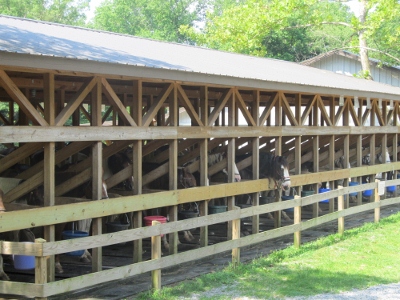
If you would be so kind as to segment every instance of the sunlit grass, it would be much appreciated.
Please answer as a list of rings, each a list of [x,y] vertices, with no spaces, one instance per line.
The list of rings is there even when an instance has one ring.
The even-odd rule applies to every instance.
[[[361,227],[345,231],[343,237],[337,234],[331,235],[303,245],[298,249],[292,247],[274,252],[267,256],[254,259],[251,263],[243,264],[236,268],[229,266],[222,271],[204,275],[197,278],[180,283],[172,287],[164,287],[161,291],[144,293],[134,298],[143,299],[182,299],[189,298],[193,295],[200,295],[217,289],[219,294],[207,294],[197,299],[230,299],[234,296],[239,297],[250,297],[262,299],[280,298],[298,296],[307,296],[330,292],[335,293],[356,288],[365,288],[379,284],[395,283],[400,282],[400,212],[382,220],[378,223],[368,223]]]

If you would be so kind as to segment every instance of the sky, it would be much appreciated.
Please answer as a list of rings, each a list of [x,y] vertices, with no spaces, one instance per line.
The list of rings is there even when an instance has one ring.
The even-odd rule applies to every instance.
[[[104,0],[91,0],[90,5],[90,10],[87,15],[88,20],[91,20],[94,16],[95,8],[101,4]],[[358,15],[358,4],[359,4],[358,0],[352,0],[347,3],[347,4],[353,12],[357,15]]]

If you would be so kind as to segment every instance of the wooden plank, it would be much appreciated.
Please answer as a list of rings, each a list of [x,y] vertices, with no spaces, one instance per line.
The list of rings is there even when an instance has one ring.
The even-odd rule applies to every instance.
[[[72,126],[52,127],[16,126],[1,126],[0,143],[8,143],[19,142],[23,143],[36,142],[69,142],[73,141],[124,140],[147,140],[151,139],[162,140],[181,139],[185,138],[190,139],[219,138],[235,138],[239,137],[246,138],[276,136],[286,136],[291,137],[299,135],[303,136],[306,131],[307,136],[321,135],[321,127],[315,126],[259,126],[255,127],[251,126],[246,127],[236,126],[217,127],[213,126],[209,127],[177,127],[173,126],[155,127],[133,127],[117,126],[119,127],[105,126],[98,128],[89,126],[73,127]],[[343,135],[347,134],[354,135],[367,135],[379,133],[382,134],[398,134],[398,128],[394,126],[375,127],[375,126],[364,127],[360,126],[343,126],[324,128],[323,135]]]
[[[96,84],[97,80],[97,78],[92,78],[91,80],[82,85],[82,87],[77,91],[76,95],[72,98],[55,119],[55,125],[58,126],[62,126],[72,114],[75,110],[79,108],[80,105],[86,97]]]
[[[172,84],[167,84],[169,85],[165,86],[160,94],[157,98],[153,105],[149,108],[144,116],[142,122],[143,120],[142,126],[146,127],[150,125],[153,119],[173,89],[174,85]]]
[[[4,172],[6,170],[11,167],[15,164],[19,162],[20,162],[34,153],[39,150],[43,148],[44,144],[45,143],[29,143],[31,144],[26,144],[18,148],[9,154],[3,159],[1,160],[0,169],[0,173]]]
[[[126,108],[117,95],[114,91],[110,84],[108,82],[106,78],[102,77],[101,82],[103,86],[103,90],[109,102],[118,112],[125,122],[132,126],[137,126],[136,122],[133,119],[130,115]]]
[[[235,99],[239,109],[241,110],[244,117],[248,125],[255,126],[256,126],[256,123],[253,117],[250,113],[243,99],[243,98],[238,89],[235,89],[236,98]],[[257,114],[257,118],[258,120],[258,116]]]
[[[193,122],[194,120],[195,125],[198,126],[202,126],[204,125],[200,118],[199,117],[185,92],[181,86],[182,85],[177,85],[177,89],[182,99],[181,104],[185,107],[186,111],[190,117]]]
[[[2,85],[5,90],[14,101],[17,102],[20,107],[26,115],[31,119],[33,123],[43,126],[47,126],[48,124],[42,116],[41,116],[30,102],[14,83],[4,70],[0,70],[0,85]]]
[[[208,118],[208,124],[209,126],[213,126],[223,108],[224,108],[229,99],[232,95],[233,94],[233,90],[232,89],[228,89],[223,93],[221,97],[215,105],[215,106]]]

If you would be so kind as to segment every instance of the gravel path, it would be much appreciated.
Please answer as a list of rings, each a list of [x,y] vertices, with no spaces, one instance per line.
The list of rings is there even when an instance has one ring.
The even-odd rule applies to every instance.
[[[313,296],[307,297],[299,297],[285,298],[285,300],[350,300],[381,300],[379,299],[391,300],[400,299],[400,282],[395,284],[378,285],[367,289],[360,290],[356,289],[350,291],[344,292],[337,294],[321,294]],[[235,292],[234,287],[228,286],[222,286],[222,287],[210,290],[204,293],[192,295],[190,298],[186,297],[181,297],[177,299],[184,300],[197,300],[205,297],[211,299],[220,296],[231,297],[232,300],[262,300],[262,298],[256,298],[240,296]]]

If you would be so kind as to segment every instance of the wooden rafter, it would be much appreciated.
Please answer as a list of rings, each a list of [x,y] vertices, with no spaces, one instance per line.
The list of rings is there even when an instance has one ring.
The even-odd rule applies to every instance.
[[[287,117],[288,117],[289,121],[293,127],[298,125],[298,123],[291,109],[287,99],[284,93],[283,92],[279,92],[281,99],[281,101],[282,107],[285,112]]]
[[[353,103],[350,101],[348,101],[347,106],[348,104],[349,111],[351,116],[352,116],[355,126],[359,126],[361,125],[359,120],[358,117],[357,112],[355,111]]]
[[[174,84],[171,83],[164,87],[160,94],[157,97],[157,98],[148,110],[146,114],[143,117],[143,125],[144,127],[149,126],[152,122],[153,118],[155,117],[157,113],[164,103],[166,99],[167,99],[174,87]]]
[[[332,124],[331,119],[330,119],[328,114],[325,108],[325,106],[320,95],[318,95],[317,102],[318,107],[321,113],[321,115],[324,120],[328,126],[332,126]]]
[[[382,112],[379,107],[378,104],[378,100],[374,100],[372,104],[375,109],[375,113],[378,120],[380,126],[384,126],[385,124],[382,114]]]
[[[301,125],[304,125],[312,109],[312,108],[315,104],[317,100],[317,96],[314,96],[313,99],[310,99],[306,106],[301,118]]]
[[[30,155],[43,148],[44,143],[36,143],[32,144],[26,144],[20,147],[14,151],[7,155],[6,159],[2,159],[0,166],[0,173],[1,173],[9,168],[15,164],[30,156]]]
[[[196,126],[203,126],[203,124],[199,116],[195,110],[186,93],[181,86],[177,84],[177,89],[181,97],[178,98],[182,100],[179,102],[183,105],[192,121],[196,122]]]
[[[252,117],[252,116],[247,108],[247,107],[243,99],[243,98],[238,89],[235,89],[236,99],[236,103],[241,111],[244,117],[248,124],[248,125],[255,126],[256,126],[256,123]]]
[[[17,102],[20,107],[27,116],[31,119],[33,123],[43,126],[48,126],[48,123],[44,119],[37,111],[34,107],[26,97],[21,91],[14,83],[6,73],[6,72],[0,69],[0,83],[12,99]]]
[[[259,119],[259,123],[260,125],[265,123],[277,101],[279,100],[279,95],[278,93],[274,93],[276,94],[271,97],[273,100],[268,102],[266,106]]]
[[[57,126],[61,126],[65,124],[65,123],[72,114],[80,105],[86,97],[96,84],[98,79],[94,77],[93,76],[90,81],[83,84],[76,94],[75,97],[72,98],[55,119],[55,125]]]
[[[85,107],[81,104],[79,108],[80,110],[90,122],[91,119],[91,116],[89,112],[85,109]]]
[[[105,78],[101,78],[101,80],[103,87],[103,91],[109,102],[119,114],[123,120],[131,126],[137,126],[137,125],[126,109],[126,108],[117,95],[111,86]]]
[[[211,126],[212,126],[217,119],[219,115],[219,114],[225,106],[229,99],[232,95],[233,93],[233,89],[228,89],[230,90],[225,91],[215,105],[215,106],[209,117],[208,121],[208,125]]]
[[[0,112],[0,120],[2,120],[2,122],[6,125],[11,125],[11,124],[7,118]]]

